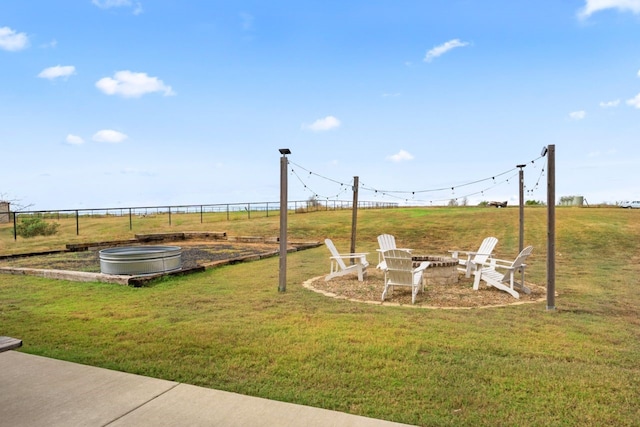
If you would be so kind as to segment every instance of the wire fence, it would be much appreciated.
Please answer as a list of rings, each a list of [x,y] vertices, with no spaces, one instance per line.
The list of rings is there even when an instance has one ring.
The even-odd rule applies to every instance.
[[[20,221],[30,218],[39,218],[43,220],[66,221],[75,221],[75,234],[80,235],[82,220],[88,218],[128,218],[129,229],[133,230],[143,218],[160,218],[170,226],[186,215],[193,221],[198,221],[202,223],[211,223],[238,220],[247,220],[272,216],[279,216],[280,210],[280,202],[248,202],[240,203],[185,205],[130,207],[50,210],[22,211],[4,213],[4,222],[13,223],[13,229],[14,239],[17,239]],[[304,201],[290,201],[287,205],[288,214],[297,214],[324,211],[351,210],[353,206],[353,201],[337,200],[317,200],[313,199]],[[397,203],[374,201],[358,201],[358,209],[385,209],[398,207]]]

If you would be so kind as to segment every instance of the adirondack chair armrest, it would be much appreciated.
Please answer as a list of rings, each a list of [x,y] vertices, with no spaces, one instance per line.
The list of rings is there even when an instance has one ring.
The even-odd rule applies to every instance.
[[[511,266],[513,262],[514,261],[500,259],[496,258],[489,258],[486,262],[482,263],[481,267],[487,267],[496,268],[494,267],[503,268],[507,268]]]
[[[485,255],[491,258],[491,254],[482,253],[474,251],[469,251],[451,250],[447,251],[452,254],[452,258],[457,259],[458,259],[460,254],[464,254],[467,258],[469,261],[473,256],[480,255]]]
[[[369,253],[351,253],[349,254],[341,254],[338,256],[331,256],[330,259],[356,259],[360,258],[363,263],[366,262],[366,255]]]
[[[524,263],[517,267],[512,266],[513,262],[511,261],[502,260],[498,259],[492,259],[492,262],[484,265],[489,266],[493,268],[498,268],[503,269],[508,271],[523,270],[526,268],[526,264],[524,264]]]
[[[422,261],[419,266],[413,270],[414,272],[414,273],[422,271],[426,269],[432,263],[428,261]]]
[[[448,252],[452,254],[452,258],[457,259],[458,259],[460,255],[466,256],[469,259],[475,252],[470,251],[458,250],[448,250]]]

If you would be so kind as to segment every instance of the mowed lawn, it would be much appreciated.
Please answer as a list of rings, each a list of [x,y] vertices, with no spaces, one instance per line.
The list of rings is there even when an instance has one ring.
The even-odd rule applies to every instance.
[[[228,266],[188,276],[163,279],[143,289],[98,283],[79,283],[31,277],[0,275],[0,334],[21,338],[25,344],[20,351],[133,373],[251,395],[417,425],[516,426],[631,426],[640,424],[640,211],[615,208],[556,208],[556,310],[546,310],[546,302],[470,310],[421,309],[364,304],[325,297],[301,287],[305,280],[329,273],[329,251],[324,247],[288,254],[287,292],[278,293],[278,257]],[[514,258],[518,249],[518,209],[462,207],[361,210],[358,215],[357,250],[369,252],[370,263],[376,265],[377,234],[394,234],[399,245],[438,254],[453,248],[475,250],[485,236],[493,235],[500,239],[495,251],[500,258]],[[230,235],[278,236],[278,215],[247,220],[201,222],[186,215],[168,225],[160,219],[137,220],[130,232],[128,218],[83,219],[80,236],[75,235],[75,223],[62,220],[58,237],[12,240],[12,225],[0,226],[0,255],[61,247],[63,243],[127,238],[136,233],[170,231],[225,231]],[[351,211],[331,211],[289,215],[289,240],[320,241],[329,236],[343,252],[349,248]],[[525,245],[535,246],[526,278],[546,285],[547,210],[543,207],[525,208]]]

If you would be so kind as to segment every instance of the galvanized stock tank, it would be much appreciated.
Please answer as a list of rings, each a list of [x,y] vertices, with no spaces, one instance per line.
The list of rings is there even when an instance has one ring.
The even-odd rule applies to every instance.
[[[99,251],[100,264],[101,272],[105,274],[120,275],[140,275],[161,273],[175,271],[181,269],[182,263],[181,257],[182,253],[181,247],[175,246],[133,246],[131,247],[125,247],[104,249]]]

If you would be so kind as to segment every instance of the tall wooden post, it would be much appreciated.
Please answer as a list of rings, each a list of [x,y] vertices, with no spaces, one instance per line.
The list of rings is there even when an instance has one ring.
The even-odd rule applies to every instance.
[[[352,219],[351,245],[350,252],[355,254],[356,244],[357,217],[358,202],[359,177],[354,175],[353,194]],[[355,263],[353,257],[351,260],[351,264]]]
[[[547,148],[547,168],[548,172],[547,187],[548,228],[547,245],[547,310],[555,310],[555,246],[555,156],[555,145],[549,145]]]
[[[524,175],[523,168],[526,167],[526,163],[515,166],[519,168],[519,252],[523,251],[524,245]]]
[[[517,165],[519,169],[519,253],[523,250],[524,246],[524,175],[523,168],[527,166],[525,164]],[[521,273],[521,277],[523,289],[527,289],[524,282],[525,276],[524,268]]]
[[[278,149],[282,155],[280,161],[280,213],[279,262],[279,292],[286,292],[287,244],[287,230],[288,200],[288,185],[287,181],[288,171],[288,161],[286,155],[292,152],[288,149]]]

